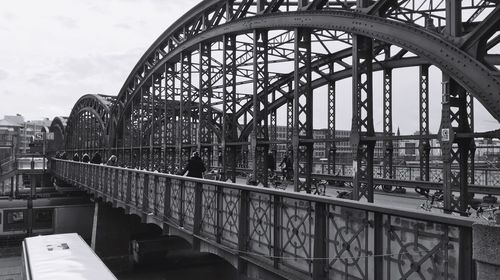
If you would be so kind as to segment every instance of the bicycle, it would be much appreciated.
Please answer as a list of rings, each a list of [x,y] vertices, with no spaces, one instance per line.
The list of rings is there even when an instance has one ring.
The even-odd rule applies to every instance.
[[[270,172],[269,175],[269,181],[268,179],[269,184],[273,186],[274,188],[283,190],[287,189],[288,185],[293,185],[293,180],[292,180],[285,174],[281,177],[274,172]]]
[[[314,179],[313,177],[311,184],[311,193],[318,195],[321,195],[325,196],[326,195],[326,191],[327,181],[322,179]]]
[[[221,172],[217,169],[212,169],[204,175],[205,180],[206,179],[220,181],[222,176]]]
[[[467,210],[463,211],[454,209],[446,209],[444,206],[444,193],[441,191],[437,191],[432,194],[429,194],[429,190],[422,189],[416,193],[418,193],[425,197],[426,197],[426,201],[420,205],[420,208],[424,210],[429,212],[433,209],[437,209],[441,210],[445,212],[460,214],[462,216],[471,216],[472,210],[476,210],[476,214],[479,215],[479,209],[482,209],[482,206],[480,206],[480,202],[473,200],[470,201],[468,205]],[[451,200],[453,200],[452,204],[458,205],[458,200],[453,194]]]
[[[488,221],[489,222],[496,222],[497,218],[497,211],[500,210],[500,206],[496,206],[490,205],[486,208],[483,208],[481,205],[476,211],[476,217],[478,218],[482,218]]]

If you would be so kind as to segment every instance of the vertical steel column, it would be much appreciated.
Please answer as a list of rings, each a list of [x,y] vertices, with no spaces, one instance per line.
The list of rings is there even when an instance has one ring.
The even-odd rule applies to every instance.
[[[429,65],[421,65],[419,68],[419,136],[429,136]],[[420,177],[421,180],[425,181],[429,181],[430,168],[429,164],[430,160],[430,144],[428,139],[420,139],[419,144]]]
[[[272,143],[271,146],[271,150],[273,154],[274,159],[276,159],[277,153],[277,145],[278,144],[274,143],[277,139],[277,111],[276,109],[272,109],[270,113],[270,125],[269,123],[270,129],[270,139]],[[276,93],[274,90],[272,93],[272,102],[273,104],[276,99]]]
[[[268,183],[267,156],[269,148],[269,144],[260,142],[269,140],[268,121],[268,86],[269,82],[268,67],[268,35],[266,30],[254,30],[253,37],[253,96],[253,130],[251,136],[251,140],[252,150],[254,158],[253,173],[255,180],[262,183],[266,188]]]
[[[293,150],[294,190],[299,191],[304,188],[308,194],[311,190],[311,179],[313,155],[313,143],[309,142],[301,143],[301,140],[312,140],[313,136],[313,99],[311,83],[311,29],[297,28],[295,32],[294,49],[295,53],[294,64],[294,124],[292,143]],[[305,176],[305,182],[298,179],[302,176]],[[305,1],[299,1],[299,9],[300,3]],[[304,68],[302,72],[298,70]]]
[[[353,200],[359,200],[364,196],[369,202],[373,202],[374,198],[373,193],[373,162],[375,141],[363,139],[366,136],[374,136],[373,115],[373,88],[372,65],[372,39],[365,36],[353,35],[353,72],[352,76],[353,82],[353,110],[352,126],[350,140],[353,153]],[[357,7],[363,8],[368,6],[368,1],[364,0],[357,0]]]
[[[165,118],[164,125],[164,129],[165,133],[164,138],[165,156],[164,154],[165,170],[166,173],[170,173],[174,172],[176,164],[176,149],[175,151],[176,143],[176,118],[175,85],[175,77],[176,73],[174,64],[165,64],[165,93],[164,114]]]
[[[236,157],[236,147],[232,143],[228,146],[228,142],[234,142],[237,138],[236,100],[236,71],[237,67],[236,62],[236,35],[229,34],[224,36],[223,41],[223,131],[222,135],[223,169],[222,175],[224,180],[228,179],[228,170],[231,170],[231,180],[235,183]]]
[[[153,102],[154,96],[154,78],[155,74],[153,73],[150,80],[151,86],[146,88],[145,95],[145,118],[144,116],[146,128],[145,129],[146,136],[148,136],[147,143],[147,149],[144,149],[146,155],[145,159],[146,163],[144,168],[151,171],[153,167],[153,155],[152,151],[153,147],[154,125],[155,127],[154,118],[154,110],[153,106],[154,106]]]
[[[336,142],[332,142],[336,137],[336,112],[335,108],[336,102],[336,82],[332,80],[328,84],[328,130],[325,138],[329,141],[326,144],[327,149],[328,163],[327,174],[335,174],[336,154]],[[334,74],[334,64],[333,62],[329,64],[329,74],[332,75]]]
[[[128,108],[128,112],[126,111],[125,110],[124,117],[123,125],[122,129],[123,145],[122,157],[123,155],[122,162],[123,166],[130,167],[131,165],[131,152],[128,148],[131,147],[130,142],[131,142],[130,133],[131,121],[130,123],[131,108]],[[128,153],[127,154],[126,150],[129,150]]]
[[[293,133],[293,110],[294,106],[293,95],[291,97],[290,94],[287,98],[286,113],[286,139],[288,144],[286,150],[287,148],[287,152],[291,152],[292,148],[290,143],[292,143]],[[293,85],[291,81],[288,85],[288,91],[289,93],[293,93]]]
[[[467,101],[466,92],[457,82],[447,75],[443,73],[443,94],[442,117],[440,133],[440,138],[443,155],[443,176],[445,203],[445,209],[451,211],[457,209],[464,214],[469,203],[468,184],[469,176],[468,167],[469,153],[472,139],[468,138],[456,138],[454,133],[466,133],[471,132],[467,114]],[[460,197],[459,201],[453,200],[452,195],[453,189],[460,189]],[[452,172],[452,166],[457,163],[459,167],[459,172]]]
[[[166,90],[162,87],[163,73],[154,73],[152,76],[152,86],[151,105],[152,115],[151,114],[152,121],[152,138],[150,152],[150,157],[152,162],[151,166],[151,170],[161,170],[162,148],[162,119],[164,118],[163,114],[162,97],[162,93]]]
[[[144,130],[143,128],[144,126],[144,120],[145,116],[144,111],[144,99],[143,101],[144,95],[143,88],[141,87],[139,93],[140,91],[140,96],[139,115],[139,119],[138,123],[139,127],[139,132],[138,136],[139,142],[139,169],[143,169],[144,165],[143,152]]]
[[[178,146],[179,168],[182,169],[189,159],[191,150],[192,130],[192,120],[191,115],[192,99],[191,76],[191,53],[185,52],[181,54],[181,78],[180,86],[181,84],[180,93],[180,126],[178,138],[179,141]]]
[[[469,178],[470,176],[469,183],[474,185],[475,181],[475,157],[476,147],[474,139],[472,139],[470,144],[469,163]],[[471,132],[474,132],[474,97],[469,93],[467,93],[467,117]]]
[[[392,117],[392,69],[388,68],[384,68],[383,71],[383,133],[385,137],[391,137],[393,132]],[[393,141],[385,139],[383,143],[384,145],[383,170],[383,178],[393,178]],[[390,46],[386,46],[384,51],[386,60],[390,59]],[[392,191],[392,186],[383,186],[384,191]]]
[[[198,129],[198,148],[201,157],[206,164],[208,170],[211,165],[213,134],[211,127],[212,118],[211,109],[212,84],[211,65],[211,42],[201,42],[199,48],[200,57],[199,68],[199,121],[197,129]]]
[[[131,168],[138,168],[137,161],[136,141],[138,133],[136,126],[137,122],[136,109],[136,104],[135,100],[132,100],[131,109],[130,119],[131,123],[130,135],[131,143],[131,153],[130,155],[132,164]]]
[[[444,208],[448,211],[452,211],[456,209],[464,216],[469,202],[468,185],[469,177],[468,166],[469,154],[472,138],[456,138],[456,133],[466,133],[471,132],[467,109],[467,92],[458,83],[445,73],[443,73],[443,87],[442,116],[440,132],[440,137],[443,160]],[[456,37],[461,35],[462,24],[461,17],[461,1],[446,0],[446,12],[447,30],[450,36]],[[452,195],[453,189],[460,189],[460,197],[458,201],[454,199]],[[459,172],[452,172],[452,167],[455,162],[459,167]]]

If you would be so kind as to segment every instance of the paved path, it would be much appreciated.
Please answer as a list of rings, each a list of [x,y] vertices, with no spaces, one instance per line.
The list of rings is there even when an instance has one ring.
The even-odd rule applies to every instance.
[[[412,190],[408,190],[407,194],[385,193],[381,191],[376,191],[374,199],[376,204],[380,204],[385,206],[405,208],[415,210],[423,211],[419,206],[426,200],[417,194]],[[326,191],[326,195],[332,197],[337,197],[337,191],[342,191],[347,189],[338,188],[328,185]],[[237,178],[236,182],[240,184],[246,184],[246,178]],[[285,190],[293,192],[293,186],[289,185]]]

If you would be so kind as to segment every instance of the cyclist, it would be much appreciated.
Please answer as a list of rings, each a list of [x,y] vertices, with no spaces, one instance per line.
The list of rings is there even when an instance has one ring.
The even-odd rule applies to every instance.
[[[285,179],[289,179],[292,177],[293,173],[292,161],[289,155],[287,154],[286,153],[280,164],[280,166],[282,170],[283,176]]]

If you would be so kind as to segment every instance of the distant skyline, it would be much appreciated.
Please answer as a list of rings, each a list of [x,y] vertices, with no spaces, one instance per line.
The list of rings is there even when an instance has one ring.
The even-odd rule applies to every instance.
[[[59,115],[68,117],[75,102],[84,94],[96,94],[117,95],[130,72],[147,49],[172,23],[201,1],[197,0],[170,1],[166,0],[111,0],[103,1],[93,0],[79,1],[57,0],[38,1],[32,0],[21,0],[2,3],[0,14],[0,35],[4,44],[0,44],[0,118],[6,115],[22,114],[28,121],[47,117],[51,119]],[[393,99],[393,130],[400,128],[402,134],[411,134],[418,129],[418,77],[416,68],[394,70]],[[350,129],[351,119],[351,102],[349,97],[352,85],[350,79],[337,82],[337,129]],[[434,66],[431,70],[430,88],[431,92],[430,118],[431,122],[431,133],[436,133],[439,126],[441,103],[441,73]],[[381,73],[374,73],[374,122],[376,131],[382,131],[382,80]],[[314,103],[315,113],[314,128],[326,128],[326,92],[323,88],[318,90]],[[500,125],[476,102],[475,126],[477,131],[499,129]]]

